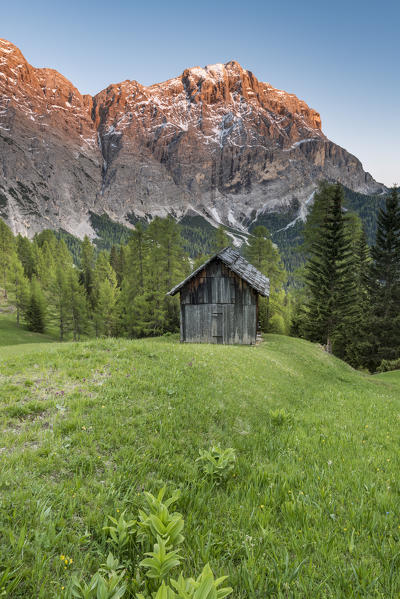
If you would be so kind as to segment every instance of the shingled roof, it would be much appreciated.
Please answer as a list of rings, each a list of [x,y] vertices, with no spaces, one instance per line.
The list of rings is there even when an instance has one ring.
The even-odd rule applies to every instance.
[[[194,271],[184,280],[172,289],[166,294],[173,296],[187,283],[193,278],[211,262],[215,259],[221,260],[227,268],[231,270],[246,282],[261,295],[265,297],[269,296],[269,279],[259,271],[240,255],[238,251],[230,247],[226,247],[214,255],[208,260]]]

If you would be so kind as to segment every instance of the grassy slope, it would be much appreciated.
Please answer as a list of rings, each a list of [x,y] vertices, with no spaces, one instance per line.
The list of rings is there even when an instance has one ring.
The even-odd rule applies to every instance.
[[[397,371],[391,371],[383,373],[376,375],[380,380],[390,383],[397,386],[400,386],[400,370],[395,370]]]
[[[228,573],[234,599],[249,597],[396,597],[400,596],[399,431],[400,403],[399,378],[391,373],[374,377],[363,376],[308,342],[272,335],[259,347],[181,345],[173,338],[135,341],[111,340],[74,344],[38,345],[20,356],[10,355],[8,348],[0,348],[0,531],[0,556],[4,564],[21,562],[22,581],[12,597],[55,597],[73,571],[94,572],[107,550],[103,530],[105,516],[126,508],[133,515],[143,503],[142,490],[158,490],[162,484],[183,489],[178,508],[185,516],[185,552],[188,573],[198,572],[207,560],[218,574]],[[213,443],[235,447],[238,457],[237,473],[220,489],[202,481],[195,463],[199,448],[207,448]],[[74,564],[64,571],[59,554],[71,555]],[[289,415],[281,424],[270,412],[282,408]]]
[[[24,325],[17,327],[15,314],[7,313],[0,313],[0,346],[11,346],[23,344],[31,344],[51,342],[55,341],[55,338],[49,335],[46,335],[35,333],[28,331]]]

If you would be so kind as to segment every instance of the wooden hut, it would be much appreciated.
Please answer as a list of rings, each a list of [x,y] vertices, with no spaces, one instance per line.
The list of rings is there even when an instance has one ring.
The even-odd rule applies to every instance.
[[[236,344],[255,344],[257,332],[258,314],[258,296],[269,297],[269,279],[250,264],[234,249],[227,247],[217,253],[193,272],[183,281],[167,293],[172,296],[180,291],[181,337],[181,342]]]

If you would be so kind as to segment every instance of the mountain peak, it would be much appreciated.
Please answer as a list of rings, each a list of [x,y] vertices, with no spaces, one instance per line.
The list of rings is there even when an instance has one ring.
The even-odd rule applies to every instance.
[[[3,38],[0,38],[0,52],[5,53],[11,53],[15,51],[20,52],[18,48],[13,44],[9,41]]]
[[[186,69],[179,77],[146,87],[133,80],[110,85],[94,96],[82,95],[65,77],[53,69],[32,67],[12,42],[0,39],[0,217],[5,217],[15,232],[35,232],[45,227],[63,228],[75,234],[93,233],[90,227],[90,211],[100,214],[106,213],[119,222],[172,213],[178,218],[190,211],[200,214],[212,222],[242,227],[257,214],[285,205],[304,205],[320,179],[337,180],[356,191],[369,192],[383,189],[364,170],[356,158],[328,140],[322,132],[320,115],[295,96],[262,82],[235,60]]]

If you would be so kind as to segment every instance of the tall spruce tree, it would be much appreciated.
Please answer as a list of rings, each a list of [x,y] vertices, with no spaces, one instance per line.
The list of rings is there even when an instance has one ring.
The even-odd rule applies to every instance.
[[[45,297],[39,282],[36,278],[33,278],[30,285],[30,296],[27,303],[25,317],[27,324],[29,330],[40,333],[44,333],[46,322],[46,315],[47,309]]]
[[[369,276],[371,259],[365,231],[359,217],[353,213],[349,213],[345,221],[346,229],[346,234],[350,240],[353,259],[353,270],[347,274],[350,278],[349,285],[355,286],[354,301],[351,312],[344,316],[335,337],[335,354],[348,362],[354,367],[365,366],[370,352],[370,307]]]
[[[73,340],[76,341],[80,340],[82,334],[86,333],[88,329],[88,316],[87,303],[85,289],[80,282],[76,269],[72,268],[68,270],[68,283],[71,305],[71,327],[73,335]]]
[[[353,313],[356,294],[355,283],[352,276],[354,265],[351,240],[345,229],[346,216],[343,212],[343,202],[344,196],[342,187],[338,184],[322,186],[316,195],[314,202],[318,204],[314,210],[322,215],[319,226],[314,229],[309,252],[310,256],[307,263],[305,277],[309,299],[307,305],[306,331],[308,338],[325,344],[327,351],[331,353],[335,338],[339,333],[342,323]]]
[[[372,353],[369,367],[374,370],[383,359],[394,359],[400,357],[400,215],[399,190],[395,185],[387,197],[385,207],[380,210],[378,216],[376,242],[372,249],[371,282],[372,328]]]
[[[89,305],[93,308],[94,304],[93,292],[94,282],[95,254],[95,250],[93,245],[86,234],[81,244],[81,267],[80,280],[84,287]]]

